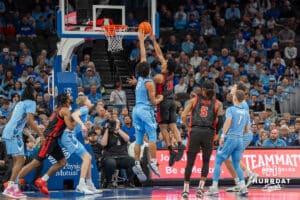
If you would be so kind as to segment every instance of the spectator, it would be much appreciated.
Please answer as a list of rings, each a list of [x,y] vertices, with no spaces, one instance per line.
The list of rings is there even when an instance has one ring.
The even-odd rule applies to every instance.
[[[225,14],[225,18],[228,22],[229,26],[230,24],[233,25],[234,27],[238,27],[237,26],[240,21],[241,17],[240,11],[238,7],[236,7],[234,3],[233,4],[232,2],[230,7],[226,9]]]
[[[280,140],[281,138],[284,142],[285,140],[286,145],[289,146],[296,146],[298,141],[296,139],[290,132],[290,130],[288,126],[286,125],[282,125],[280,128]]]
[[[201,26],[201,30],[200,33],[203,37],[204,36],[205,39],[210,41],[212,37],[216,36],[217,34],[215,27],[214,27],[210,21],[208,21],[202,24],[204,25]]]
[[[160,15],[160,25],[161,27],[159,28],[172,27],[173,27],[173,17],[171,12],[164,3],[162,6],[161,4]]]
[[[1,83],[0,92],[1,92],[6,95],[8,95],[9,90],[13,87],[15,80],[14,82],[13,73],[11,70],[7,70],[5,73],[5,77],[3,78]]]
[[[97,128],[95,128],[91,130],[88,134],[88,136],[89,142],[93,151],[97,166],[99,173],[101,170],[102,154],[102,148],[101,144],[98,143],[98,138],[100,136],[96,134],[98,133],[94,130],[99,128]],[[101,132],[101,128],[98,129],[100,129]]]
[[[277,6],[275,1],[272,1],[271,4],[271,8],[266,11],[265,16],[267,18],[273,17],[275,20],[279,19],[280,15],[280,11]]]
[[[83,60],[84,61],[81,61],[79,65],[80,67],[80,73],[81,75],[85,74],[85,73],[87,69],[88,67],[89,69],[89,64],[92,64],[93,63],[94,65],[93,60],[92,62],[89,54],[85,54]]]
[[[179,10],[175,13],[174,18],[174,26],[175,30],[182,30],[186,28],[187,22],[187,15],[184,11],[184,6],[179,6]]]
[[[279,42],[284,46],[288,45],[288,43],[295,40],[295,34],[296,36],[295,32],[286,25],[280,32],[279,30],[278,36]]]
[[[88,94],[90,91],[90,86],[93,82],[96,85],[97,89],[100,89],[101,84],[99,79],[92,69],[91,68],[87,68],[85,73],[82,77],[82,81],[85,93]]]
[[[16,37],[18,38],[23,37],[27,37],[31,38],[36,37],[35,31],[33,25],[29,23],[29,19],[27,17],[23,17],[22,20],[19,31],[17,33]]]
[[[187,30],[195,31],[199,31],[200,29],[200,24],[197,17],[195,17],[195,16],[193,13],[189,15],[189,18],[187,22]]]
[[[98,88],[97,90],[97,85],[95,83],[91,83],[90,86],[90,91],[88,95],[87,94],[88,98],[89,100],[90,98],[91,103],[95,105],[99,100],[102,100],[103,96],[102,98],[102,94],[99,90]]]
[[[194,49],[199,51],[199,55],[201,55],[205,54],[206,50],[207,52],[208,47],[206,42],[203,36],[199,36],[194,48]]]
[[[256,143],[255,146],[262,147],[264,142],[267,140],[268,140],[268,133],[263,129],[261,129],[259,135],[259,139]]]
[[[101,145],[103,146],[103,156],[102,165],[105,176],[105,180],[104,187],[111,188],[112,186],[112,176],[115,172],[116,169],[126,169],[128,178],[130,183],[133,184],[133,179],[134,175],[132,169],[135,164],[133,158],[128,155],[127,144],[129,140],[129,136],[125,132],[120,129],[120,125],[119,121],[110,120],[106,126],[107,127],[104,131],[103,137],[101,141]]]
[[[123,107],[119,117],[119,121],[120,121],[122,127],[125,123],[125,117],[129,116],[129,112],[127,107]]]
[[[137,27],[138,26],[138,22],[134,16],[132,12],[128,13],[126,21],[126,25],[130,27]]]
[[[116,109],[117,107],[119,114],[123,108],[127,106],[127,99],[125,91],[122,88],[122,83],[119,81],[115,83],[115,90],[112,91],[110,97],[110,104],[111,102]]]
[[[252,25],[252,27],[257,28],[264,28],[266,24],[266,22],[264,18],[263,19],[263,14],[262,12],[258,12],[257,11],[256,16],[253,20]]]
[[[174,92],[175,94],[182,93],[186,93],[187,91],[187,86],[185,82],[184,77],[180,77],[179,82],[176,86],[175,84]]]
[[[192,43],[192,39],[191,35],[187,34],[189,35],[186,35],[186,41],[184,42],[182,42],[181,47],[182,51],[186,54],[191,55],[194,49],[194,45],[195,46],[193,42]]]
[[[124,125],[122,125],[121,129],[126,133],[128,134],[129,138],[129,142],[131,143],[135,141],[136,140],[135,135],[135,127],[133,126],[131,117],[129,115],[125,117],[124,118]]]
[[[101,127],[104,123],[106,120],[105,115],[106,111],[103,106],[97,105],[96,108],[96,117],[94,119],[94,126],[98,126]]]
[[[284,48],[284,55],[286,59],[291,60],[296,59],[297,55],[297,48],[295,46],[293,41],[289,41],[288,44],[289,45]]]
[[[11,99],[14,94],[19,94],[17,95],[21,96],[23,92],[22,85],[22,83],[18,81],[17,80],[14,84],[14,85],[10,90],[8,93],[8,98]]]
[[[277,129],[273,129],[275,130],[270,131],[270,137],[263,142],[262,147],[285,147],[287,146],[285,141],[279,138],[279,134]]]
[[[5,65],[3,66],[8,66],[12,64],[11,56],[10,53],[9,48],[5,47],[4,49],[3,47],[2,53],[0,55],[0,64]]]
[[[190,60],[190,64],[192,65],[194,69],[197,69],[199,67],[202,60],[202,57],[199,56],[199,52],[198,50],[194,50],[194,53]]]
[[[171,35],[168,42],[167,43],[165,47],[166,50],[173,55],[174,55],[180,52],[181,49],[179,44],[178,43],[175,35]]]

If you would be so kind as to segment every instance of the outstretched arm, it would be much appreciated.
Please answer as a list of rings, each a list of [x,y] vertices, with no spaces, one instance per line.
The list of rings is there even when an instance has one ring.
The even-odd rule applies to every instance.
[[[138,32],[138,36],[140,47],[140,53],[141,59],[140,57],[140,62],[146,62],[146,52],[144,43],[144,39],[145,37],[143,32],[139,30]]]
[[[167,62],[164,57],[160,47],[156,40],[156,39],[153,33],[151,33],[150,38],[152,40],[156,54],[158,57],[161,63],[162,71],[162,73],[165,73],[167,68]]]

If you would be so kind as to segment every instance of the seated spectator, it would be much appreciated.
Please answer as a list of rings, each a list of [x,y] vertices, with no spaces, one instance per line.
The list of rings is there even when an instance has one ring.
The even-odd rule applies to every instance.
[[[127,106],[127,100],[126,93],[122,88],[122,83],[119,81],[115,83],[115,90],[112,91],[110,95],[110,103],[113,104],[114,108],[117,108],[119,113],[121,112],[123,108]]]
[[[8,21],[4,29],[4,32],[5,36],[10,37],[15,37],[17,32],[16,28],[15,27],[11,21]]]
[[[226,9],[225,14],[225,18],[228,22],[228,24],[230,24],[236,27],[240,21],[241,17],[240,11],[238,7],[233,3],[231,3],[230,7]]]
[[[4,65],[5,66],[13,65],[12,64],[11,56],[9,48],[5,47],[0,54],[0,64]]]
[[[120,124],[121,122],[121,128],[125,123],[125,117],[129,116],[129,112],[127,107],[123,107],[123,108],[120,114],[119,118]]]
[[[187,91],[187,86],[185,82],[184,77],[180,77],[179,82],[176,86],[175,84],[174,91],[175,94],[182,93],[186,93]]]
[[[161,8],[159,14],[160,12],[160,25],[161,27],[159,28],[172,27],[173,27],[173,18],[172,13],[167,7],[164,3],[162,6],[161,4]]]
[[[98,88],[97,90],[97,85],[95,83],[91,83],[90,86],[90,91],[88,95],[87,95],[91,102],[91,103],[95,105],[99,100],[102,100],[103,96],[102,98],[102,94],[99,90]]]
[[[96,85],[97,89],[100,89],[101,84],[99,79],[91,68],[87,68],[86,72],[85,73],[82,77],[82,81],[85,93],[88,94],[90,90],[90,86],[93,82]]]
[[[194,69],[197,69],[199,67],[202,60],[202,57],[199,56],[199,52],[198,50],[194,50],[194,53],[190,60],[190,64],[192,65]]]
[[[284,48],[284,57],[289,60],[291,60],[296,59],[297,55],[297,46],[296,48],[293,41],[289,41],[288,44],[289,45]]]
[[[203,36],[199,36],[194,48],[194,49],[199,51],[199,55],[201,55],[205,54],[206,51],[207,53],[208,48],[207,44]]]
[[[285,147],[287,146],[285,141],[279,138],[279,134],[277,129],[273,129],[275,130],[270,131],[270,137],[263,142],[262,147]]]
[[[5,75],[3,79],[2,80],[0,89],[0,93],[5,94],[3,95],[8,95],[8,93],[13,87],[15,82],[13,76],[13,72],[11,70],[7,70],[5,73]]]
[[[131,143],[135,141],[136,140],[135,133],[135,127],[133,125],[131,117],[129,115],[125,117],[124,120],[124,125],[122,125],[121,129],[126,133],[128,134],[129,138],[129,142]]]
[[[279,43],[283,46],[285,46],[290,42],[295,40],[295,36],[296,36],[295,32],[286,25],[283,29],[279,31],[277,35],[278,35]]]
[[[255,146],[262,147],[264,142],[268,139],[268,133],[263,129],[261,129],[259,133],[259,139],[256,143]]]
[[[275,1],[272,1],[271,4],[271,8],[266,11],[265,16],[267,18],[273,17],[275,20],[279,19],[280,15],[280,11],[277,6]]]
[[[179,53],[181,49],[180,44],[178,43],[175,35],[171,35],[169,39],[169,40],[165,46],[165,48],[167,51],[168,52],[172,54],[173,55]]]
[[[293,138],[293,136],[290,132],[290,130],[288,126],[286,125],[282,125],[280,128],[280,140],[281,138],[284,142],[285,140],[286,145],[289,146],[296,146],[298,142],[294,136]]]
[[[187,15],[184,10],[184,6],[180,5],[178,11],[175,13],[174,18],[174,28],[177,30],[181,30],[186,28],[187,20]]]
[[[198,20],[198,18],[196,18],[194,14],[190,14],[189,17],[188,21],[187,22],[187,29],[192,31],[196,31],[200,30],[200,24]]]
[[[134,16],[132,12],[131,12],[127,15],[126,24],[127,26],[132,27],[137,27],[138,26],[138,22]]]
[[[209,21],[207,22],[205,22],[201,27],[201,29],[200,34],[206,38],[207,39],[217,35],[216,30],[212,23]]]
[[[22,83],[18,81],[17,80],[14,84],[14,85],[8,93],[8,98],[11,99],[14,94],[19,94],[17,95],[21,96],[23,92],[22,86]]]
[[[132,168],[135,164],[134,159],[128,155],[127,145],[129,140],[129,136],[122,130],[120,128],[120,122],[113,120],[109,120],[103,131],[104,131],[103,136],[101,142],[102,147],[103,145],[103,156],[102,163],[103,171],[105,175],[105,180],[104,187],[111,188],[112,186],[112,176],[115,172],[115,170],[120,169],[126,169],[128,180],[129,183],[133,184],[134,172],[133,174]]]
[[[95,129],[92,129],[88,134],[88,136],[89,142],[93,151],[95,160],[96,160],[96,161],[97,166],[99,173],[101,169],[102,155],[102,147],[100,143],[98,143],[98,137],[99,137],[96,132]],[[101,131],[101,128],[100,129]]]
[[[30,23],[28,18],[27,17],[23,17],[22,20],[19,31],[18,30],[16,37],[17,35],[17,38],[23,37],[27,37],[31,38],[36,37],[35,31],[33,25],[31,24]]]
[[[90,56],[91,57],[89,54],[85,54],[83,60],[84,61],[81,61],[79,65],[80,67],[80,73],[81,75],[85,74],[85,73],[87,69],[88,67],[89,69],[89,64],[93,64],[92,63],[94,64],[93,60],[92,62],[91,60]]]
[[[186,54],[191,55],[194,49],[194,45],[195,46],[192,40],[192,39],[191,35],[187,34],[186,37],[186,41],[182,42],[181,47],[182,51]]]
[[[257,28],[264,28],[266,24],[266,21],[265,20],[262,12],[258,12],[257,11],[256,16],[253,20],[252,23],[252,27]]]
[[[94,118],[94,126],[97,126],[101,127],[106,120],[105,115],[106,111],[104,107],[100,105],[97,105],[96,108],[96,116]]]
[[[196,9],[194,4],[192,4],[194,3],[190,4],[188,9],[187,10],[187,20],[189,21],[191,16],[193,15],[195,18],[195,19],[199,19],[199,13]]]

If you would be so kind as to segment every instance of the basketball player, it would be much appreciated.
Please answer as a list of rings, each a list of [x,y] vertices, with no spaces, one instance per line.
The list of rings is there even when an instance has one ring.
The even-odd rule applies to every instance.
[[[78,96],[75,103],[80,107],[73,114],[72,112],[72,117],[77,123],[76,127],[75,127],[74,131],[70,130],[66,128],[61,138],[61,144],[68,150],[70,154],[76,153],[82,160],[81,168],[80,177],[79,183],[76,188],[77,191],[86,194],[91,194],[103,192],[101,190],[97,190],[94,185],[91,178],[91,160],[92,158],[84,146],[83,135],[87,133],[88,129],[86,126],[88,113],[89,113],[89,108],[91,107],[91,103],[87,96]],[[79,141],[76,136],[82,138],[82,141]]]
[[[67,161],[58,143],[58,139],[62,134],[66,127],[71,131],[75,126],[76,122],[72,121],[70,112],[69,108],[72,103],[72,97],[65,93],[58,95],[57,98],[58,102],[60,105],[55,111],[50,118],[50,121],[44,133],[45,139],[45,143],[41,145],[40,149],[36,157],[32,161],[22,168],[18,175],[18,179],[22,178],[32,170],[38,167],[50,154],[57,162],[49,168],[45,175],[35,181],[36,186],[38,186],[40,191],[44,194],[49,195],[49,191],[47,187],[47,182],[50,176],[54,174],[54,173],[62,168],[66,165]]]
[[[26,87],[23,92],[21,99],[21,101],[17,103],[14,109],[11,117],[4,129],[3,132],[2,138],[6,146],[6,150],[8,155],[12,156],[13,160],[13,166],[11,175],[8,183],[8,187],[4,190],[3,194],[9,197],[14,198],[24,198],[26,197],[21,191],[18,186],[18,173],[21,169],[25,162],[23,137],[22,136],[23,130],[26,123],[38,134],[42,144],[46,140],[35,122],[34,117],[36,110],[36,104],[35,100],[36,92],[33,87],[33,84],[29,81],[26,82]]]
[[[162,70],[162,74],[158,74],[154,77],[154,81],[156,84],[156,91],[158,95],[163,95],[164,99],[162,102],[157,105],[157,120],[159,124],[160,130],[162,133],[170,154],[169,161],[169,166],[173,166],[175,161],[179,161],[182,158],[185,147],[182,142],[181,134],[177,128],[176,121],[177,120],[176,115],[177,106],[174,97],[174,83],[173,85],[174,72],[176,69],[177,64],[173,59],[165,60],[162,52],[160,47],[157,42],[155,36],[151,33],[150,37],[153,43],[156,54],[160,61]],[[178,153],[174,152],[170,139],[171,139],[168,131],[168,127],[174,133],[176,141],[178,144]]]
[[[222,124],[222,117],[223,111],[222,106],[220,102],[214,99],[215,95],[214,83],[205,82],[203,85],[201,95],[197,96],[190,100],[190,101],[183,111],[182,116],[183,123],[189,128],[187,159],[185,174],[184,189],[182,193],[182,198],[188,198],[189,192],[189,186],[190,178],[192,170],[196,157],[197,153],[202,149],[202,159],[203,165],[201,173],[201,177],[197,191],[197,197],[201,198],[203,195],[203,190],[205,183],[209,170],[209,162],[213,147],[213,143],[216,125],[216,121],[219,120],[217,125],[217,130],[221,128]],[[188,123],[187,116],[191,112],[190,123]]]
[[[245,93],[241,90],[237,90],[233,96],[233,100],[234,106],[229,107],[226,111],[226,119],[222,131],[222,135],[219,141],[220,146],[217,151],[214,169],[213,178],[213,184],[205,194],[209,196],[215,195],[219,193],[218,188],[218,182],[222,163],[226,160],[231,156],[233,165],[238,175],[239,179],[239,185],[240,189],[239,194],[242,195],[246,195],[248,192],[244,179],[243,172],[240,167],[240,162],[244,148],[243,145],[243,134],[249,132],[249,121],[250,119],[248,111],[244,109],[241,105],[245,97]]]
[[[233,167],[231,158],[225,161],[225,164],[230,173],[234,179],[235,185],[234,187],[227,188],[226,191],[229,192],[238,192],[240,189],[238,183],[238,177]],[[251,172],[241,160],[240,165],[241,169],[249,176],[246,186],[248,187],[258,176],[258,174]],[[248,147],[251,142],[253,138],[253,134],[250,128],[249,131],[249,132],[244,134],[243,137],[243,145],[244,149],[243,151]],[[244,84],[242,83],[238,83],[233,86],[231,90],[231,94],[234,94],[236,90],[241,90],[245,92],[246,90],[246,88]],[[241,105],[243,108],[249,112],[249,107],[246,101],[244,100]]]
[[[149,140],[149,146],[150,158],[151,160],[149,166],[154,173],[158,176],[160,176],[159,170],[157,165],[156,154],[156,147],[157,135],[156,131],[157,127],[156,121],[154,115],[154,110],[152,106],[160,103],[163,99],[163,95],[157,95],[155,98],[155,87],[153,81],[150,77],[150,67],[146,61],[146,53],[144,43],[144,33],[139,30],[138,35],[140,46],[140,51],[141,59],[139,63],[136,68],[138,79],[135,92],[136,98],[136,103],[133,109],[133,122],[135,126],[136,134],[136,144],[134,149],[135,153],[135,165],[133,168],[133,172],[136,174],[140,181],[146,181],[147,177],[144,173],[140,164],[140,158],[141,146],[143,143],[144,138],[144,134],[147,133]]]

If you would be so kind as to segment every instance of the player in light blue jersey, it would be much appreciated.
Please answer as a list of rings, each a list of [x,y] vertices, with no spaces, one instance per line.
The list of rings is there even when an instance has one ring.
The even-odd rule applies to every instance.
[[[76,104],[80,107],[72,113],[72,117],[77,123],[77,124],[73,131],[66,128],[61,138],[61,144],[68,150],[70,154],[74,153],[78,155],[82,160],[80,176],[79,184],[77,185],[76,190],[85,194],[90,194],[99,193],[102,191],[96,189],[92,181],[91,174],[91,160],[92,158],[90,154],[86,149],[84,145],[84,136],[86,136],[89,127],[87,117],[88,117],[89,109],[91,106],[91,102],[87,96],[81,95],[76,100]]]
[[[26,84],[27,85],[21,97],[21,101],[17,103],[13,111],[10,119],[5,127],[3,131],[2,140],[5,142],[7,154],[13,157],[13,167],[11,176],[8,183],[8,187],[4,190],[3,194],[9,197],[14,198],[26,198],[26,196],[22,194],[18,186],[18,180],[17,176],[19,172],[24,164],[25,160],[24,155],[24,145],[22,135],[24,127],[26,123],[38,134],[42,143],[43,143],[45,139],[41,131],[37,126],[34,119],[34,115],[36,111],[36,103],[35,101],[36,93],[31,82],[27,81]]]
[[[239,181],[237,174],[234,169],[232,164],[232,160],[230,159],[229,159],[225,161],[225,164],[230,173],[234,179],[235,185],[236,186],[231,187],[226,189],[227,192],[235,192],[239,191],[240,188],[238,186],[238,179]],[[248,175],[247,188],[258,176],[258,174],[254,173],[249,169],[248,169],[246,165],[241,161],[240,164],[241,169]],[[251,129],[249,129],[249,132],[244,134],[243,139],[243,144],[244,150],[248,147],[251,142],[253,138],[253,134]],[[246,88],[244,84],[242,83],[238,83],[233,86],[231,90],[231,94],[234,94],[237,89],[245,92],[246,90]],[[243,108],[249,112],[249,107],[246,101],[244,99],[241,105]]]
[[[135,105],[133,109],[133,122],[135,126],[136,134],[135,157],[135,165],[133,168],[133,172],[136,174],[140,181],[146,181],[147,178],[142,169],[140,163],[140,156],[141,146],[143,143],[145,133],[148,134],[149,142],[149,147],[150,157],[151,161],[149,166],[154,173],[158,176],[160,176],[157,164],[156,155],[156,150],[157,132],[156,134],[157,125],[152,105],[156,105],[160,103],[163,99],[163,95],[157,95],[155,98],[155,87],[153,81],[150,77],[150,67],[146,60],[146,54],[144,42],[145,37],[143,32],[139,31],[138,35],[140,46],[140,50],[141,58],[140,62],[136,67],[138,79],[135,93],[136,97],[136,101]]]
[[[237,90],[233,96],[233,100],[234,106],[229,107],[226,111],[226,119],[224,123],[222,131],[222,135],[219,142],[220,146],[217,151],[213,176],[213,184],[206,193],[206,195],[214,195],[219,193],[218,188],[218,182],[222,163],[226,160],[231,156],[234,168],[238,175],[239,179],[240,191],[239,191],[242,196],[248,193],[244,178],[243,172],[240,167],[240,162],[244,148],[243,145],[243,137],[244,133],[248,133],[250,127],[249,124],[250,117],[249,116],[249,112],[243,108],[242,108],[241,104],[244,99],[245,95],[243,91]]]

